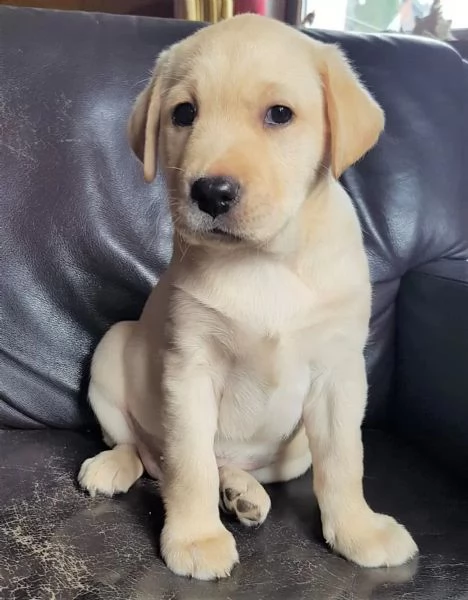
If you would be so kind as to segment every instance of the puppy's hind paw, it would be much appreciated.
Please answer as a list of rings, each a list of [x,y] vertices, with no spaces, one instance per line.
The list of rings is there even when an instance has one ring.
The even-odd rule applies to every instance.
[[[249,527],[260,525],[264,522],[271,508],[271,501],[267,493],[261,484],[248,473],[236,468],[226,467],[220,468],[220,504],[222,509],[236,516],[240,522]]]
[[[99,493],[104,495],[110,497],[117,493],[123,493],[127,491],[143,473],[143,466],[133,446],[122,445],[116,447],[111,450],[104,451],[97,455],[84,461],[81,467],[78,477],[78,481],[81,487],[88,492],[93,497]]]

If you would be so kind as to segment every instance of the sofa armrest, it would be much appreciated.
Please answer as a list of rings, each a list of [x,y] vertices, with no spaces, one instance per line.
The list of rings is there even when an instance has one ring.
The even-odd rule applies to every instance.
[[[392,424],[399,433],[409,440],[416,443],[433,456],[436,460],[466,477],[468,460],[468,260],[440,260],[408,274],[403,278],[398,301],[397,322],[396,389],[394,402],[391,409]]]

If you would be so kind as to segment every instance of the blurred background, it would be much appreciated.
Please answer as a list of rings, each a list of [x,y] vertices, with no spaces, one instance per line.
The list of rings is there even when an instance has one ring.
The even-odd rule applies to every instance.
[[[444,19],[451,22],[451,29],[468,29],[468,0],[443,0],[435,3],[431,0],[303,0],[303,15],[315,13],[314,23],[315,27],[328,29],[367,32],[391,31],[408,33],[413,31],[419,19],[427,18],[433,6],[439,5]]]
[[[387,31],[418,34],[447,39],[468,37],[468,0],[0,0],[0,4],[69,10],[79,10],[128,14],[210,21],[214,22],[241,12],[254,12],[274,17],[294,25],[300,25],[325,29],[365,32],[378,32]]]

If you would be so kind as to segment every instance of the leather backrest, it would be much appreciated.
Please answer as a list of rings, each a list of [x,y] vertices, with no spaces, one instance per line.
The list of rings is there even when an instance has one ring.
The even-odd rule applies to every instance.
[[[197,24],[155,19],[0,7],[0,423],[4,426],[27,427],[48,426],[77,428],[92,422],[84,394],[90,353],[106,329],[116,320],[137,318],[150,289],[166,266],[171,252],[171,231],[162,184],[144,185],[140,167],[129,149],[125,131],[131,103],[144,84],[159,50],[193,31]],[[459,122],[465,96],[461,93],[462,63],[457,53],[445,45],[401,37],[379,36],[354,36],[314,33],[326,41],[340,43],[387,112],[387,128],[377,148],[342,178],[355,202],[361,218],[375,287],[372,329],[368,347],[370,390],[368,421],[374,425],[383,424],[391,391],[393,369],[394,301],[402,273],[423,262],[466,251],[466,232],[462,230],[460,178],[465,137]]]

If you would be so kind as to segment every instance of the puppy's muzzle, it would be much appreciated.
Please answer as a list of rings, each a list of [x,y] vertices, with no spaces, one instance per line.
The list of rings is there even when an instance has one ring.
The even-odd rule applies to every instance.
[[[191,187],[191,198],[198,206],[201,211],[210,215],[213,219],[228,212],[239,200],[241,188],[239,183],[231,177],[215,176],[217,177],[203,177],[194,181]]]

